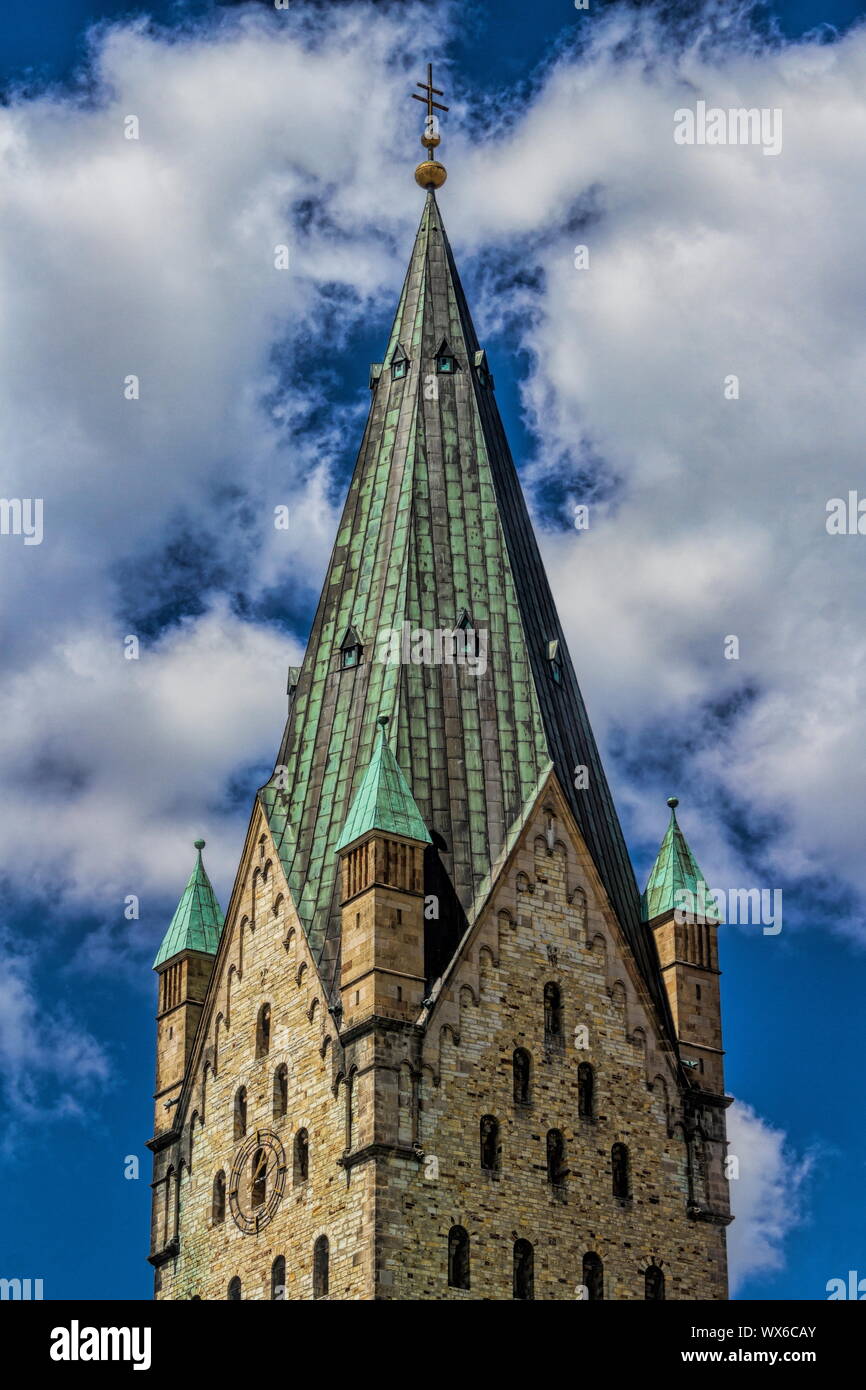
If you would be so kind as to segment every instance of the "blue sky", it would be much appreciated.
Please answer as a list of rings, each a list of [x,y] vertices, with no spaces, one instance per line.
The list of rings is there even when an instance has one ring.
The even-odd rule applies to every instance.
[[[858,1083],[866,879],[862,860],[862,537],[827,538],[823,505],[862,478],[862,214],[865,40],[848,0],[775,5],[731,19],[732,6],[690,6],[664,22],[652,6],[599,5],[583,15],[565,1],[296,6],[281,27],[266,5],[7,3],[0,18],[0,156],[9,193],[0,226],[9,326],[0,371],[4,495],[46,498],[44,546],[3,548],[6,672],[0,691],[2,753],[0,1046],[4,1116],[0,1165],[6,1274],[44,1278],[47,1296],[146,1298],[154,985],[149,962],[192,865],[192,839],[204,834],[208,867],[225,904],[253,792],[270,769],[282,727],[286,666],[300,656],[365,415],[367,363],[380,357],[420,209],[413,180],[418,117],[406,95],[430,55],[443,68],[452,108],[442,150],[451,175],[441,200],[588,701],[642,885],[666,824],[665,796],[679,794],[681,823],[711,883],[784,888],[786,926],[777,938],[734,927],[721,932],[728,1089],[742,1102],[732,1133],[743,1163],[736,1241],[740,1298],[820,1299],[828,1279],[866,1268],[866,1217],[846,1192],[866,1160]],[[670,118],[688,92],[720,103],[783,107],[787,141],[778,161],[754,151],[674,151]],[[294,518],[285,550],[262,520],[284,499]],[[135,417],[118,400],[117,381],[137,370],[144,386]],[[261,250],[289,243],[294,273],[281,281]],[[580,280],[571,262],[575,242],[591,245],[593,278]],[[718,382],[738,370],[743,399],[725,407]],[[130,110],[142,117],[138,146],[116,134]],[[589,534],[570,524],[576,501],[595,508]],[[125,634],[141,636],[142,662],[122,661]],[[740,661],[721,659],[722,637],[740,634]],[[141,898],[140,920],[123,920],[127,894]],[[124,1179],[126,1156],[139,1156],[140,1178]]]

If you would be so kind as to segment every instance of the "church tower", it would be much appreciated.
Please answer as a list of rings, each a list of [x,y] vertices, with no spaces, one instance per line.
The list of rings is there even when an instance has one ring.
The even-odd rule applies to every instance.
[[[728,1214],[724,1112],[731,1100],[724,1092],[718,945],[718,917],[716,905],[676,818],[677,798],[668,799],[672,817],[642,897],[643,915],[652,930],[684,1067],[690,1069],[692,1084],[686,1109],[686,1137],[692,1151],[690,1213],[695,1219],[726,1222]]]
[[[157,1023],[157,1057],[154,1134],[171,1128],[170,1108],[177,1102],[202,1010],[223,923],[223,916],[202,860],[203,839],[195,842],[197,854],[195,866],[153,964],[159,980]]]
[[[224,926],[214,899],[206,986],[179,1051],[167,1052],[161,994],[152,1259],[158,1297],[174,1299],[726,1299],[724,1109],[714,937],[682,938],[666,888],[686,841],[666,839],[643,904],[499,415],[491,366],[477,338],[435,194],[445,181],[434,112],[443,109],[428,68],[424,161],[415,173],[426,200],[388,344],[370,373],[371,408],[302,667],[290,674],[291,706],[273,774],[256,798]]]

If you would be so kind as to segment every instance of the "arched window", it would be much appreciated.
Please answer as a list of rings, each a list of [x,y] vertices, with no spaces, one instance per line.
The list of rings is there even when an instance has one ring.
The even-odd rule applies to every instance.
[[[533,1247],[530,1242],[524,1239],[518,1239],[513,1245],[513,1297],[517,1300],[534,1300],[534,1256]]]
[[[256,1040],[256,1057],[260,1058],[267,1055],[270,1049],[271,1029],[271,1007],[269,1003],[264,1003],[260,1008],[257,1019]]]
[[[604,1300],[603,1264],[599,1256],[594,1252],[587,1252],[583,1258],[583,1283],[587,1290],[587,1301],[599,1301]]]
[[[578,1065],[578,1113],[581,1118],[592,1118],[594,1114],[594,1069],[590,1063],[583,1062]]]
[[[306,1129],[300,1129],[295,1137],[294,1148],[293,1181],[297,1184],[307,1180],[309,1171],[309,1139]]]
[[[176,1200],[175,1183],[175,1169],[170,1165],[164,1181],[163,1237],[163,1245],[167,1246],[174,1239],[174,1212]]]
[[[481,1169],[490,1172],[498,1172],[500,1167],[500,1159],[501,1153],[499,1139],[499,1124],[495,1117],[486,1114],[480,1121],[480,1153]]]
[[[212,1197],[212,1225],[223,1224],[225,1219],[226,1199],[226,1179],[224,1171],[220,1170],[214,1177]]]
[[[288,1110],[288,1066],[284,1063],[277,1068],[274,1075],[273,1090],[273,1117],[277,1119],[285,1117]]]
[[[193,1112],[190,1122],[188,1158],[188,1164],[190,1171],[192,1167],[193,1151],[195,1135],[195,1129],[199,1119],[198,1112]]]
[[[247,1125],[247,1095],[246,1088],[242,1086],[236,1092],[234,1104],[234,1140],[238,1140],[245,1137]]]
[[[284,1256],[277,1256],[271,1265],[271,1300],[285,1301],[286,1267],[286,1262]]]
[[[515,1104],[528,1104],[530,1100],[531,1070],[531,1058],[529,1052],[522,1048],[516,1048],[513,1054],[513,1098]]]
[[[462,1226],[456,1225],[450,1228],[448,1240],[448,1283],[449,1287],[468,1290],[470,1286],[470,1260],[469,1237],[467,1232]]]
[[[645,1271],[645,1300],[659,1301],[665,1299],[665,1277],[660,1267],[653,1262]]]
[[[236,1276],[229,1282],[227,1294],[228,1301],[241,1301],[242,1297],[242,1288],[240,1278]]]
[[[548,982],[544,987],[544,1022],[545,1040],[548,1044],[561,1042],[563,1034],[562,1003],[560,986],[554,982]]]
[[[323,1235],[318,1237],[314,1244],[313,1261],[313,1272],[314,1298],[321,1298],[328,1295],[329,1287],[329,1242],[327,1237]]]
[[[250,1181],[250,1201],[251,1207],[255,1208],[264,1204],[266,1199],[267,1163],[267,1150],[258,1147],[254,1152],[251,1160]]]
[[[547,1179],[550,1184],[556,1187],[563,1187],[568,1173],[565,1164],[565,1144],[564,1137],[561,1131],[553,1129],[547,1132],[546,1145]]]
[[[627,1200],[630,1196],[629,1152],[627,1146],[622,1143],[615,1143],[611,1149],[612,1183],[613,1196],[622,1200]]]

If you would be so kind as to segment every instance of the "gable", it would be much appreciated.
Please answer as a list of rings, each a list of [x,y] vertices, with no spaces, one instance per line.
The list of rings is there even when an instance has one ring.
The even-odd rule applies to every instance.
[[[661,1073],[675,1087],[683,1082],[676,1037],[666,1013],[658,1009],[656,995],[649,988],[620,923],[554,771],[549,772],[516,841],[449,966],[432,990],[432,1001],[421,1020],[432,1038],[445,1026],[459,1033],[459,995],[464,986],[477,991],[478,960],[482,951],[498,959],[502,931],[520,930],[522,939],[536,956],[556,954],[551,966],[560,964],[572,986],[580,991],[583,968],[590,962],[595,972],[598,960],[603,959],[605,988],[611,998],[617,997],[623,1004],[626,1032],[645,1044],[647,1080]]]
[[[177,1114],[171,1134],[176,1136],[197,1104],[205,1065],[218,1072],[246,1055],[255,1031],[255,1010],[250,1015],[249,996],[272,1005],[274,1038],[288,1026],[281,1019],[288,1009],[294,1021],[293,1049],[318,1053],[330,1086],[339,1072],[339,1042],[303,928],[291,898],[266,818],[258,802],[254,807],[198,1029],[177,1108]],[[238,998],[247,997],[243,1019],[238,1020]],[[297,998],[303,1000],[300,1012],[294,1006]]]

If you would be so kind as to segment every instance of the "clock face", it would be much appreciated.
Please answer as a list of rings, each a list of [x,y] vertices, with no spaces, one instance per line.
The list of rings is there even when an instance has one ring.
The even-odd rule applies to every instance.
[[[229,1191],[230,1207],[235,1223],[244,1234],[252,1234],[262,1229],[273,1218],[283,1194],[286,1175],[285,1151],[277,1135],[267,1131],[258,1131],[242,1145],[237,1154],[232,1168]]]

